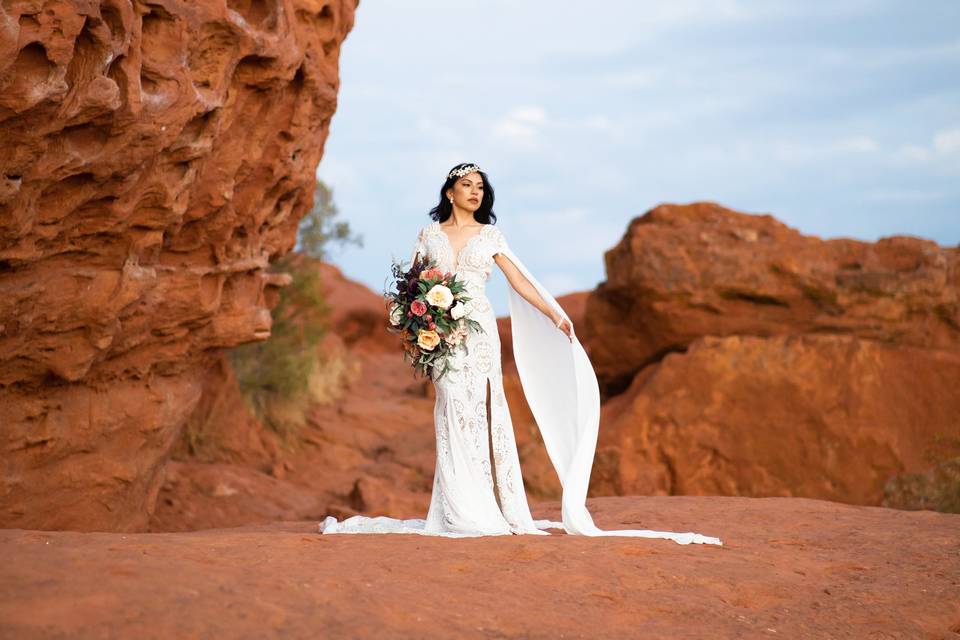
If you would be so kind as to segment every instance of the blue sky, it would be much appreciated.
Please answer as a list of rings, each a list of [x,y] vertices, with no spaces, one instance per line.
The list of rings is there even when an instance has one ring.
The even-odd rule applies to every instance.
[[[747,213],[769,213],[805,234],[870,240],[897,234],[921,236],[951,247],[960,243],[960,2],[704,0],[578,2],[361,0],[354,28],[341,49],[341,87],[318,176],[331,185],[340,214],[364,240],[363,248],[348,244],[330,257],[349,276],[380,292],[386,284],[390,259],[408,260],[417,229],[428,221],[447,170],[461,161],[478,162],[495,188],[498,223],[514,251],[554,295],[593,288],[604,279],[603,252],[617,243],[630,220],[658,204],[710,200]],[[496,269],[487,291],[499,315],[508,314],[503,275]]]

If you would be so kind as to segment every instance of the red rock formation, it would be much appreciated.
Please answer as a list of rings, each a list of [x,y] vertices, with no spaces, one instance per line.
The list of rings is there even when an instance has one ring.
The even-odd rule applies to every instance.
[[[387,313],[381,297],[361,284],[346,278],[338,267],[295,254],[286,261],[290,269],[316,269],[316,285],[329,309],[329,330],[318,348],[325,362],[343,363],[324,367],[328,387],[308,410],[297,435],[286,441],[251,416],[226,358],[205,377],[203,398],[189,421],[188,433],[199,442],[194,447],[183,441],[174,451],[150,526],[152,531],[177,531],[236,525],[280,519],[322,518],[329,513],[342,517],[356,513],[398,513],[420,518],[428,507],[433,468],[433,430],[429,424],[432,400],[426,386],[413,380],[410,368],[402,361],[397,337],[387,332]]]
[[[354,23],[355,0],[45,1],[4,3],[0,9],[0,183],[0,415],[4,455],[0,527],[136,530],[146,526],[162,477],[160,471],[174,441],[200,395],[200,379],[219,349],[269,336],[270,317],[264,291],[285,281],[264,271],[270,259],[292,248],[299,219],[311,204],[316,170],[336,105],[339,48]]]
[[[622,240],[605,254],[607,279],[588,298],[586,321],[579,335],[588,345],[601,385],[608,394],[624,390],[638,371],[671,351],[681,351],[699,337],[749,334],[763,336],[804,333],[848,334],[895,344],[954,349],[960,347],[960,248],[942,248],[932,241],[899,235],[871,243],[847,239],[822,240],[814,236],[805,236],[768,215],[748,215],[706,202],[687,205],[660,205],[631,222]]]
[[[951,456],[950,443],[960,443],[960,281],[960,249],[943,248],[928,240],[900,236],[869,243],[845,239],[824,240],[802,235],[769,217],[737,213],[708,202],[685,206],[663,205],[632,221],[623,240],[606,254],[608,278],[589,298],[583,336],[606,392],[615,395],[604,406],[592,487],[595,494],[707,494],[814,497],[860,504],[880,504],[892,477],[923,472]]]
[[[330,321],[333,332],[342,339],[344,345],[354,350],[399,352],[400,346],[397,336],[386,331],[387,321],[386,304],[379,292],[373,292],[363,284],[347,278],[337,266],[324,262],[316,262],[320,275],[321,288],[324,297],[331,305]]]
[[[151,531],[185,531],[274,520],[321,519],[328,513],[341,518],[355,513],[388,514],[404,517],[424,517],[429,503],[434,468],[435,440],[432,422],[432,399],[422,382],[416,382],[397,350],[390,352],[361,348],[351,353],[351,359],[360,369],[360,375],[346,378],[340,397],[311,407],[294,441],[280,445],[252,418],[237,419],[247,411],[234,387],[219,387],[224,400],[213,410],[196,416],[209,421],[206,433],[214,442],[199,455],[185,455],[181,448],[175,451],[175,460],[167,465],[167,472],[150,525]],[[262,440],[277,446],[278,452],[261,445]]]
[[[685,354],[674,353],[641,371],[627,391],[604,404],[597,461],[592,479],[595,494],[798,496],[858,504],[880,505],[888,479],[904,471],[916,472],[926,469],[947,435],[960,436],[957,418],[960,413],[960,352],[891,345],[854,336],[804,335],[763,338],[752,336],[704,337],[693,343]]]

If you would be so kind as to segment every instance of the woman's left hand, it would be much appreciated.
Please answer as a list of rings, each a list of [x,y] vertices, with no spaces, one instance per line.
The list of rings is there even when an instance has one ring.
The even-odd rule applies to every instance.
[[[569,341],[572,342],[573,328],[571,322],[564,317],[558,328],[567,336]]]

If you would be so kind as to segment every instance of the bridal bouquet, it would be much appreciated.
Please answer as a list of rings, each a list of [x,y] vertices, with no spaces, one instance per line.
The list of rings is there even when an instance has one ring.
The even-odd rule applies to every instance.
[[[467,348],[464,340],[470,328],[484,331],[479,322],[468,317],[469,311],[467,304],[471,298],[463,294],[467,285],[453,273],[440,271],[433,262],[417,259],[406,271],[402,263],[392,262],[392,274],[395,280],[395,289],[383,294],[388,304],[389,322],[388,331],[400,334],[403,342],[405,361],[410,361],[415,371],[427,377],[433,369],[439,371],[436,380],[449,370],[456,370],[448,363],[454,349],[460,347]]]

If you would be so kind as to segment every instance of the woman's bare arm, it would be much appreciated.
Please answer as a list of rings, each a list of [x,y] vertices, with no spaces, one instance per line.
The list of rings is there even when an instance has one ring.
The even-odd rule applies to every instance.
[[[552,320],[555,325],[561,320],[562,316],[547,303],[532,284],[508,257],[502,253],[496,253],[493,258],[503,272],[509,283],[520,295]],[[565,318],[559,328],[571,341],[572,326]]]

